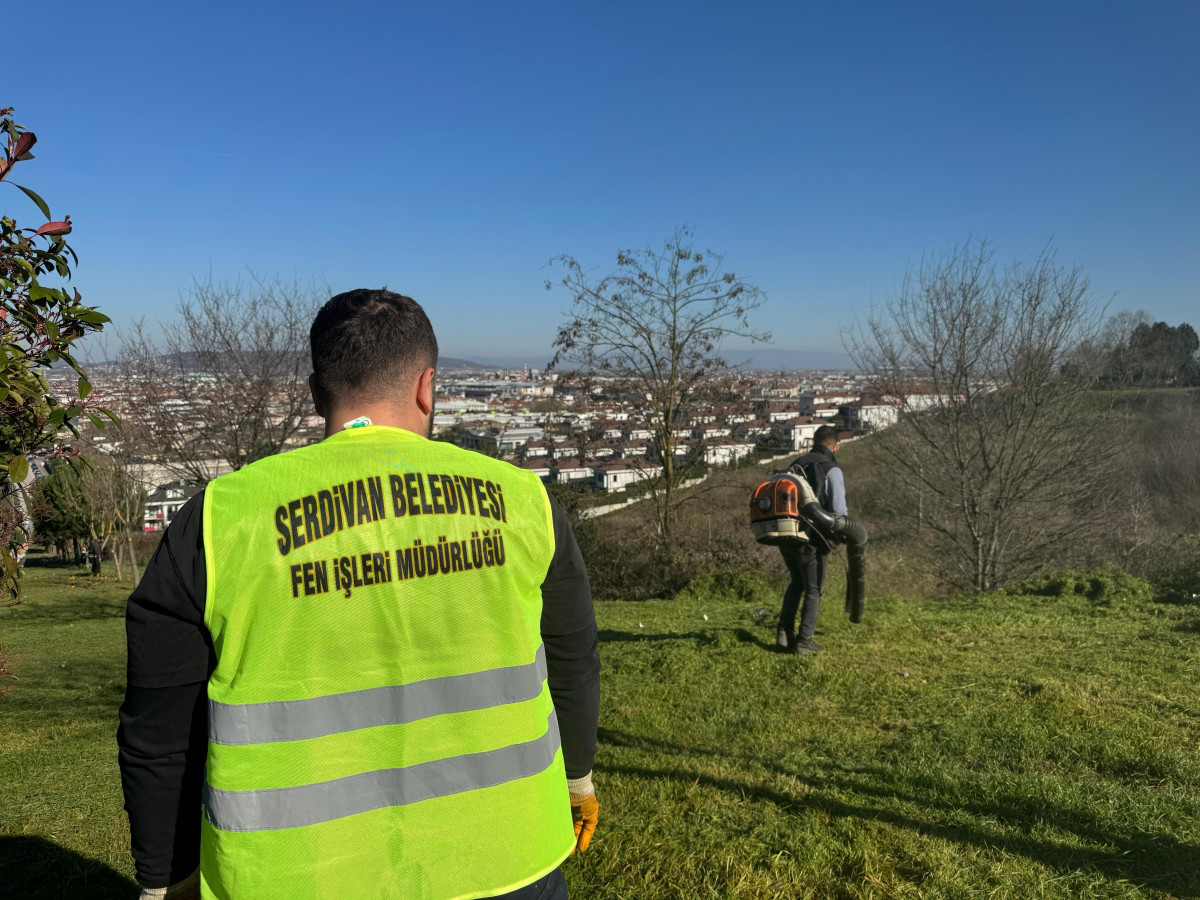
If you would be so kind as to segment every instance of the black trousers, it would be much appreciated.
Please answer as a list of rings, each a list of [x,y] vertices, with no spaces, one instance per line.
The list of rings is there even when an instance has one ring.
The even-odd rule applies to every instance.
[[[560,867],[549,874],[531,884],[512,892],[496,897],[495,900],[568,900],[567,884]]]
[[[792,636],[798,607],[800,609],[800,626],[795,636],[800,640],[811,640],[816,628],[826,571],[827,554],[818,551],[814,546],[781,546],[780,550],[791,577],[789,584],[785,592],[778,626]]]

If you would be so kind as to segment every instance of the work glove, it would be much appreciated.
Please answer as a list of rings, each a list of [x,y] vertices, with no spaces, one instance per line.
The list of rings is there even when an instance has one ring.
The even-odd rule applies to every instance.
[[[589,845],[596,828],[598,820],[598,805],[591,777],[591,771],[585,776],[578,779],[568,779],[568,784],[577,851],[585,851]]]
[[[139,896],[138,900],[201,900],[199,870],[198,868],[182,881],[166,887],[152,888],[143,887]]]

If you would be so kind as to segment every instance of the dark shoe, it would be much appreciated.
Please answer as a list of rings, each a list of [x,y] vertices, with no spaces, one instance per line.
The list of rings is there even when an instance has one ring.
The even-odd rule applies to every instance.
[[[782,627],[777,629],[776,647],[787,650],[793,642],[787,631]]]
[[[798,639],[792,644],[789,649],[792,654],[799,655],[806,655],[815,653],[823,649],[821,645],[817,644],[810,639]]]

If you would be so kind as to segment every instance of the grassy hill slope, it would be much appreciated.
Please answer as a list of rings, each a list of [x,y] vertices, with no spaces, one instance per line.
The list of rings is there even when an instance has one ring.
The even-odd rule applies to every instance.
[[[598,606],[604,674],[597,780],[602,823],[590,851],[565,863],[574,898],[1050,898],[1200,897],[1200,698],[1197,691],[1200,608],[1193,599],[1154,600],[1139,581],[1104,577],[1049,585],[1048,596],[996,596],[942,604],[872,599],[864,625],[847,623],[835,583],[822,616],[824,652],[808,659],[780,655],[772,649],[778,586],[747,580],[725,591],[705,581],[675,600]],[[21,680],[0,706],[0,882],[11,897],[134,897],[113,741],[123,676],[122,587],[72,576],[76,569],[32,569],[26,606],[0,612],[0,637]]]

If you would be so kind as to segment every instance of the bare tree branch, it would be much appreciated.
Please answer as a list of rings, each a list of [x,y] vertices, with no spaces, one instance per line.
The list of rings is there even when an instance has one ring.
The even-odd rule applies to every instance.
[[[1088,351],[1100,335],[1103,313],[1080,269],[1059,267],[1049,247],[1031,262],[998,269],[987,242],[967,242],[938,257],[927,256],[905,279],[899,295],[847,336],[848,350],[884,401],[896,404],[902,416],[897,426],[881,431],[877,439],[895,463],[895,489],[907,495],[920,516],[916,531],[952,579],[987,590],[1045,560],[1047,547],[1076,540],[1101,527],[1097,496],[1106,478],[1113,478],[1115,423],[1105,418],[1104,399],[1091,391],[1098,379],[1097,355]]]
[[[572,367],[576,372],[607,379],[613,387],[637,397],[657,441],[659,465],[643,482],[656,510],[655,538],[668,546],[678,501],[676,491],[687,472],[676,464],[677,428],[699,384],[727,368],[719,347],[726,338],[737,337],[757,342],[770,340],[770,334],[752,329],[748,317],[765,299],[761,289],[723,269],[723,256],[693,248],[691,230],[681,226],[660,249],[627,250],[617,253],[617,270],[596,280],[575,258],[564,254],[551,261],[566,270],[559,282],[572,296],[572,305],[555,338],[556,353],[550,367]]]
[[[178,306],[178,319],[162,324],[161,347],[156,345],[144,323],[138,322],[122,336],[120,367],[130,395],[124,414],[153,437],[160,462],[188,481],[205,484],[223,471],[239,469],[253,461],[285,450],[296,439],[312,408],[306,379],[310,369],[307,351],[307,331],[317,308],[329,291],[250,276],[249,283],[219,284],[198,281]]]

